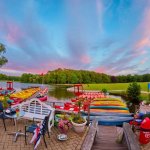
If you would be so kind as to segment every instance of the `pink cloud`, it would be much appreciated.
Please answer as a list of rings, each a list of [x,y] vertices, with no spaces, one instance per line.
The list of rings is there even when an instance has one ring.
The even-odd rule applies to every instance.
[[[142,65],[146,63],[148,60],[147,56],[146,58],[145,58],[139,62],[141,63],[139,64],[143,64]]]
[[[141,39],[136,43],[135,48],[139,49],[145,47],[146,46],[150,46],[150,39],[147,37],[145,37]]]
[[[18,26],[18,25],[11,22],[7,23],[7,30],[6,39],[8,42],[13,43],[18,42],[21,37],[23,36],[23,32],[21,30]]]
[[[86,55],[82,55],[81,58],[81,62],[85,64],[86,64],[90,63],[91,59],[90,57]]]
[[[149,47],[150,45],[150,29],[149,31],[150,23],[150,8],[148,7],[145,11],[143,17],[143,18],[140,25],[139,26],[136,30],[135,38],[136,37],[138,32],[141,36],[140,37],[136,42],[134,47],[136,48],[134,49],[140,49],[145,47]]]
[[[97,72],[104,73],[108,72],[108,68],[104,67],[99,67],[94,70]]]

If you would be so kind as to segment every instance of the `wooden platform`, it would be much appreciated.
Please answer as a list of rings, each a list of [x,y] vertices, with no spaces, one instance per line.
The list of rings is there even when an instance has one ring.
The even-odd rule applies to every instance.
[[[92,150],[128,150],[127,145],[124,143],[118,143],[116,142],[117,136],[117,131],[115,126],[103,126],[99,125],[97,130],[97,134],[95,140],[93,144]]]

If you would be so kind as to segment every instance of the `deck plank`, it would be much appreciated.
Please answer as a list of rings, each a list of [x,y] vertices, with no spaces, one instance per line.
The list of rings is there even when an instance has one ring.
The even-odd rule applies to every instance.
[[[117,136],[117,131],[115,126],[103,126],[99,125],[97,130],[97,134],[93,145],[92,150],[128,150],[127,145],[126,145],[122,143],[118,143],[116,142]]]

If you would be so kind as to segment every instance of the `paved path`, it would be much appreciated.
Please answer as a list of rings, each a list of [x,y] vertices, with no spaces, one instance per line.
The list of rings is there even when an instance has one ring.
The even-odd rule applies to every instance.
[[[37,150],[80,150],[82,143],[83,142],[87,132],[86,132],[79,134],[75,133],[72,129],[70,129],[67,135],[68,135],[68,140],[66,141],[60,141],[57,139],[57,135],[60,134],[58,128],[54,127],[53,126],[52,131],[50,134],[50,139],[46,133],[46,141],[48,148],[46,149],[42,138]],[[33,135],[32,134],[28,134],[27,141],[28,141],[26,146],[24,136],[19,136],[16,142],[13,142],[13,137],[12,135],[8,135],[8,133],[15,131],[16,131],[16,127],[13,125],[13,121],[9,119],[5,120],[6,121],[6,125],[7,131],[4,130],[2,119],[0,119],[0,150],[33,150],[34,144],[29,144],[30,141]],[[23,133],[24,131],[24,127],[26,123],[27,122],[23,119],[21,119],[17,121],[17,126],[19,130],[20,128]],[[31,122],[30,123],[31,125]]]

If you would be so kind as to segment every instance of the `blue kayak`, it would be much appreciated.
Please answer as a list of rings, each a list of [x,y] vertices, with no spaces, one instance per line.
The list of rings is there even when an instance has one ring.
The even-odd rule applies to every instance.
[[[115,116],[126,117],[130,117],[134,115],[133,113],[116,113],[102,112],[90,112],[90,116]],[[86,112],[81,112],[83,116],[87,116],[89,114]]]
[[[130,110],[126,107],[116,106],[90,106],[90,109],[112,109],[125,110]]]
[[[129,122],[133,120],[135,118],[133,117],[127,117],[113,116],[90,116],[90,120],[92,120],[96,119],[97,120],[99,125],[115,126],[117,126],[120,125],[118,126],[123,125],[124,122]]]

